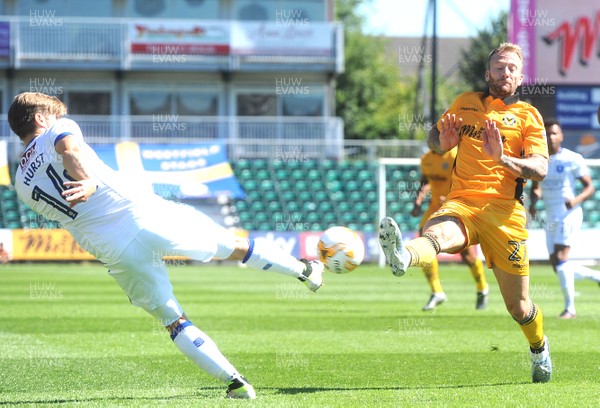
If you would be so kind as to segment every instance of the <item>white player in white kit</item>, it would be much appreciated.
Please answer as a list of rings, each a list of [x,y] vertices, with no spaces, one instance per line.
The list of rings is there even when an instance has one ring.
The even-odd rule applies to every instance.
[[[202,213],[188,206],[165,200],[156,195],[135,190],[136,181],[127,179],[104,164],[84,140],[79,127],[73,120],[62,118],[66,113],[66,106],[55,97],[39,93],[26,92],[15,96],[7,117],[11,128],[20,138],[26,147],[16,174],[15,186],[19,197],[35,211],[48,219],[58,221],[62,227],[69,231],[81,246],[102,262],[129,297],[133,305],[141,307],[158,319],[169,332],[176,346],[188,357],[209,374],[228,385],[227,397],[255,399],[255,390],[225,358],[211,339],[188,320],[175,297],[162,256],[167,255],[179,255],[206,262],[216,259],[240,261],[254,268],[276,272],[296,278],[305,283],[314,292],[322,285],[323,264],[317,261],[298,260],[279,249],[237,237]]]
[[[590,279],[600,283],[600,272],[575,263],[569,260],[569,254],[574,235],[581,230],[583,218],[582,202],[594,194],[594,188],[589,171],[582,156],[577,153],[562,147],[563,136],[559,121],[552,119],[547,119],[545,125],[549,152],[550,156],[547,175],[541,183],[536,182],[532,183],[530,212],[534,217],[536,213],[535,206],[538,199],[543,198],[546,215],[545,229],[547,249],[550,255],[550,261],[558,276],[561,288],[565,298],[565,308],[559,317],[565,319],[571,319],[576,317],[574,279]],[[579,181],[583,188],[579,194],[575,191]]]

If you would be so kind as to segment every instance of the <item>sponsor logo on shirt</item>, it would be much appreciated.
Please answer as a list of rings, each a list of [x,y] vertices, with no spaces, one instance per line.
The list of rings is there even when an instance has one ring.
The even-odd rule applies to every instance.
[[[30,186],[31,181],[37,170],[44,164],[44,160],[43,153],[37,154],[36,149],[36,143],[35,143],[26,150],[22,156],[20,163],[20,168],[23,175],[23,183],[28,186]]]
[[[35,142],[24,152],[20,161],[20,167],[22,172],[27,165],[36,152],[36,144]]]

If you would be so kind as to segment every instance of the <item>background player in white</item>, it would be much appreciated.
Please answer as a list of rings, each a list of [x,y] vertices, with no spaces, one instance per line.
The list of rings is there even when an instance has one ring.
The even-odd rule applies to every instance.
[[[133,305],[142,307],[165,326],[176,346],[204,371],[228,385],[227,397],[255,399],[255,390],[222,354],[212,339],[189,321],[174,295],[162,255],[179,255],[203,262],[219,259],[240,261],[254,268],[276,272],[296,278],[305,283],[314,292],[322,285],[323,265],[317,261],[298,260],[279,249],[237,237],[200,212],[190,207],[165,200],[153,194],[135,191],[136,181],[127,179],[104,164],[84,140],[79,127],[73,120],[62,118],[67,112],[66,106],[55,97],[39,93],[25,92],[16,96],[9,109],[8,120],[11,128],[19,137],[26,147],[16,174],[15,186],[19,197],[36,212],[51,220],[57,221],[70,232],[81,246],[92,254],[109,269],[109,273],[125,291]]]
[[[531,188],[530,215],[535,216],[537,212],[535,207],[538,200],[543,197],[546,214],[545,228],[547,249],[550,255],[550,261],[558,276],[561,288],[565,298],[565,309],[559,317],[565,319],[576,318],[576,313],[574,298],[574,279],[590,279],[600,282],[600,272],[575,263],[569,260],[569,254],[572,244],[573,236],[582,228],[583,212],[580,204],[594,193],[594,187],[587,167],[582,156],[561,146],[563,139],[560,123],[554,119],[547,119],[544,123],[550,156],[547,175],[541,183],[534,181]],[[581,192],[577,194],[577,180],[582,186]]]

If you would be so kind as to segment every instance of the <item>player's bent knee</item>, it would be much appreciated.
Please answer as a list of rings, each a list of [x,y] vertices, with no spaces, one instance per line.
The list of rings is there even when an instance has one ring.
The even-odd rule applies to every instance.
[[[423,229],[423,234],[427,233],[436,238],[437,241],[440,245],[442,252],[456,253],[464,250],[467,243],[467,236],[465,228],[461,220],[453,216],[440,216],[428,220]]]
[[[521,321],[525,320],[528,316],[530,311],[527,302],[517,301],[519,302],[510,302],[506,303],[506,308],[509,313],[513,319],[517,321]]]
[[[145,310],[158,320],[160,325],[167,327],[178,321],[184,315],[182,310],[178,302],[174,299],[170,299],[162,304],[151,306],[142,306]]]

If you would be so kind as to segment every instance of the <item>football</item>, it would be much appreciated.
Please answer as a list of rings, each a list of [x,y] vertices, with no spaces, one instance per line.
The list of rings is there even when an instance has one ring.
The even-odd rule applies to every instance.
[[[365,247],[363,242],[359,235],[354,231],[346,227],[340,226],[336,226],[328,229],[322,234],[318,243],[318,249],[319,259],[326,267],[330,271],[338,274],[351,272],[360,265],[364,258],[365,252]]]

